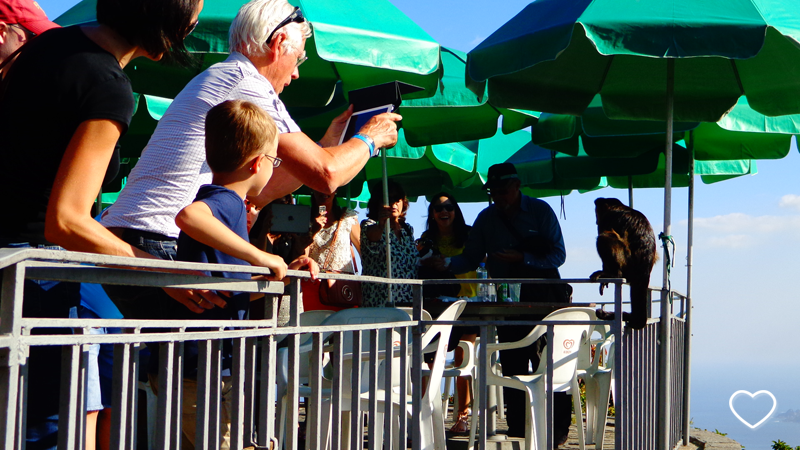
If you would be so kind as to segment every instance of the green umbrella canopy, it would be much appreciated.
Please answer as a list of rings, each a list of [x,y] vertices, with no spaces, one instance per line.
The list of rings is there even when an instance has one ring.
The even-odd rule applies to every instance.
[[[710,184],[746,175],[755,175],[757,171],[756,161],[750,160],[728,160],[724,161],[695,161],[695,174],[701,176],[702,181],[706,184]],[[650,174],[619,177],[607,177],[608,185],[612,187],[621,189],[636,188],[664,188],[665,178],[665,159],[663,153],[659,158],[657,170]],[[689,187],[688,159],[675,158],[673,168],[672,187]]]
[[[499,106],[580,115],[599,92],[608,116],[617,119],[641,119],[664,120],[666,115],[668,60],[674,65],[675,120],[716,122],[745,94],[754,110],[770,116],[800,113],[800,0],[571,0],[537,0],[528,6],[469,53],[467,65],[468,81],[477,94],[483,94],[487,80],[490,103]]]
[[[387,0],[376,0],[365,2],[342,0],[331,2],[320,0],[293,0],[289,2],[301,8],[305,16],[312,24],[315,33],[307,42],[305,48],[309,59],[300,69],[300,78],[287,87],[281,97],[287,105],[312,106],[325,106],[332,97],[337,81],[342,80],[345,92],[363,87],[398,80],[426,89],[411,96],[423,97],[432,95],[438,83],[440,68],[439,45],[424,31]],[[172,98],[196,75],[209,66],[226,58],[228,51],[228,32],[230,25],[244,1],[207,0],[200,15],[198,27],[186,40],[186,46],[199,60],[198,66],[188,69],[174,67],[140,58],[126,67],[136,92]],[[63,26],[96,22],[95,10],[96,0],[84,0],[57,18],[56,22]]]
[[[661,121],[612,120],[605,115],[598,96],[580,117],[560,114],[542,114],[539,121],[532,129],[532,141],[546,148],[573,155],[583,152],[589,156],[606,157],[630,157],[640,155],[657,145],[664,145],[666,125]],[[752,110],[749,106],[746,97],[741,97],[735,107],[718,122],[712,123],[680,122],[675,123],[674,141],[678,141],[691,133],[694,144],[695,159],[702,160],[780,159],[788,154],[793,134],[800,134],[800,115],[769,117]]]
[[[399,126],[405,129],[405,138],[411,147],[423,147],[429,145],[468,141],[489,138],[496,134],[498,118],[503,115],[503,132],[508,133],[533,125],[538,119],[539,113],[531,111],[520,111],[493,107],[485,101],[478,101],[477,96],[465,86],[464,77],[466,53],[442,47],[442,59],[443,75],[436,89],[436,94],[429,98],[404,100],[397,112],[404,117]],[[325,108],[289,108],[291,115],[298,123],[303,131],[313,139],[318,140],[323,136],[332,119],[346,110],[349,104],[344,94],[343,86],[339,84],[331,101]]]

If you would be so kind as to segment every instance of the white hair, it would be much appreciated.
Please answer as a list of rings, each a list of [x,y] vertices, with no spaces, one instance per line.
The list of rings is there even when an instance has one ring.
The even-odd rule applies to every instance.
[[[269,48],[265,41],[277,25],[294,11],[294,7],[285,0],[252,0],[241,7],[231,25],[229,32],[229,51],[236,51],[248,55],[264,55]],[[289,23],[278,30],[272,39],[283,32],[286,36],[284,47],[293,47],[297,48],[301,46],[302,40],[311,36],[311,27],[308,21],[301,23]]]

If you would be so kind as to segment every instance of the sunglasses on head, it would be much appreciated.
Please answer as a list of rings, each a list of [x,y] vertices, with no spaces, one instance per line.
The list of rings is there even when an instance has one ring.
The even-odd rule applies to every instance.
[[[287,17],[278,24],[272,31],[269,35],[266,41],[266,44],[269,45],[276,31],[290,23],[302,23],[306,21],[299,7],[295,7],[295,10]]]
[[[434,205],[433,207],[434,211],[438,213],[443,211],[451,212],[455,209],[454,205],[450,204],[442,204],[438,205]]]

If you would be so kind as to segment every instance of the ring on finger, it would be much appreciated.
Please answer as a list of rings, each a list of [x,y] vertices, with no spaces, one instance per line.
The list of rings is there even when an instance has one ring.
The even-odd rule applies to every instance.
[[[204,299],[205,298],[201,297],[196,301],[197,305],[201,305],[204,300]]]

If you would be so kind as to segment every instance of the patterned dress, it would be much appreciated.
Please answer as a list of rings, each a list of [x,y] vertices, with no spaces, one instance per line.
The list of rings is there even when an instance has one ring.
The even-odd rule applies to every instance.
[[[358,213],[352,210],[346,209],[343,214],[341,219],[334,225],[327,228],[322,228],[315,235],[309,249],[309,256],[319,264],[321,270],[329,271],[331,270],[351,274],[355,273],[352,261],[350,233],[353,225],[357,223]],[[332,242],[337,229],[341,227],[335,242]]]
[[[418,253],[414,242],[413,229],[410,225],[404,225],[400,231],[400,237],[394,232],[390,233],[392,272],[393,278],[400,279],[415,279],[417,274]],[[363,269],[362,274],[368,276],[387,277],[386,260],[386,235],[383,231],[379,242],[371,242],[366,235],[367,228],[377,222],[371,219],[366,219],[361,224],[361,253]],[[387,285],[371,283],[362,283],[362,289],[364,306],[375,307],[385,306],[391,302],[388,298]],[[395,302],[411,302],[413,298],[411,285],[392,285],[392,297]]]

